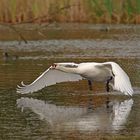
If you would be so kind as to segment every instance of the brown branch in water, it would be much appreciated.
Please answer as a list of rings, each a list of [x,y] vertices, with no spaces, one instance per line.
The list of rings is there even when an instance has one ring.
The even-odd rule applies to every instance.
[[[37,33],[41,36],[45,38],[47,38],[47,36],[43,33],[41,31],[37,31]]]

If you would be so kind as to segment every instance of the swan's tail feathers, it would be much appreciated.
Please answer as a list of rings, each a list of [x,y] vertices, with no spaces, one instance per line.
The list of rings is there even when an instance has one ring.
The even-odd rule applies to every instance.
[[[114,75],[114,87],[113,85],[114,90],[116,90],[120,91],[126,95],[130,95],[131,96],[133,95],[133,91],[132,86],[130,80],[128,76],[124,71],[117,63],[111,62],[110,63],[112,67],[112,71]]]

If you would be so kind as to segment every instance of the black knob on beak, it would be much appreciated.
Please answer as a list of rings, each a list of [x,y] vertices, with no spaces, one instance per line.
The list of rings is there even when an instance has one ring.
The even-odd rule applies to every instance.
[[[52,68],[55,69],[57,65],[54,63],[53,65],[52,63]]]

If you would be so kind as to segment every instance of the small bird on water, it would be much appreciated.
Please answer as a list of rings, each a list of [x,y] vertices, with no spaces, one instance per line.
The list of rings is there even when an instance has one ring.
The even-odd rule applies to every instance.
[[[3,55],[4,60],[7,60],[5,61],[9,60],[13,60],[14,61],[18,59],[18,56],[16,55],[9,55],[9,53],[8,52],[4,52]]]
[[[22,86],[17,85],[17,93],[25,94],[28,93],[32,93],[42,89],[44,87],[53,85],[57,83],[71,81],[78,81],[83,79],[87,79],[88,81],[89,89],[92,90],[92,82],[95,81],[105,82],[106,84],[106,89],[108,93],[109,91],[109,85],[112,86],[113,89],[125,94],[125,95],[129,95],[131,96],[133,95],[133,91],[130,80],[127,74],[126,73],[117,63],[113,62],[109,62],[99,63],[94,62],[78,63],[80,64],[75,63],[71,62],[73,63],[55,63],[52,65],[44,72],[34,81],[30,84],[29,85],[25,85],[22,81],[21,84]]]

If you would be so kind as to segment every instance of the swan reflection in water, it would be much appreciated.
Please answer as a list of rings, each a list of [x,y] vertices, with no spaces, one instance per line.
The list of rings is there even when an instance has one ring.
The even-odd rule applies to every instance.
[[[20,107],[22,112],[26,111],[26,109],[29,109],[36,114],[38,114],[39,118],[39,119],[44,120],[51,126],[51,128],[67,130],[67,129],[71,130],[92,131],[97,131],[95,130],[104,131],[117,131],[123,129],[127,119],[129,115],[133,104],[133,100],[132,99],[128,99],[121,102],[116,100],[109,103],[110,107],[106,108],[105,104],[100,107],[96,108],[91,111],[90,107],[90,112],[88,107],[68,106],[59,106],[49,103],[48,102],[36,99],[24,97],[23,97],[17,100],[17,106],[19,109]]]

